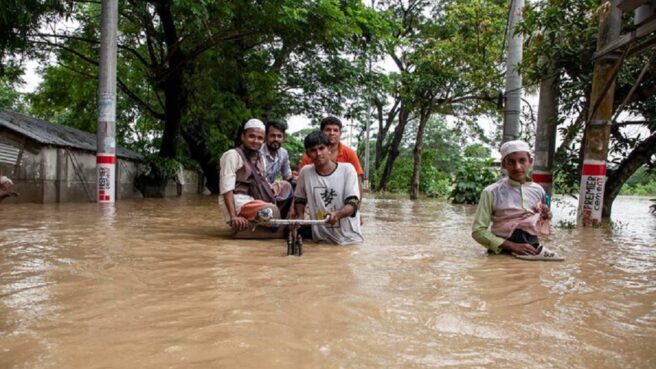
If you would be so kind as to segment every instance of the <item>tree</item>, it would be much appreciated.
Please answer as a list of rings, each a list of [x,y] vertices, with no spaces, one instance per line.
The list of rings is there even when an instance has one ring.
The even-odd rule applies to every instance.
[[[385,168],[380,179],[379,188],[384,189],[391,173],[408,120],[417,119],[419,123],[415,138],[412,199],[418,196],[424,131],[429,118],[433,114],[470,115],[474,116],[494,112],[496,97],[496,91],[500,86],[502,75],[499,61],[502,48],[504,7],[497,1],[465,1],[455,0],[437,3],[417,0],[406,3],[401,1],[391,3],[387,9],[396,27],[386,50],[399,69],[393,108],[389,110],[388,118],[398,117],[392,137],[383,151],[387,153]],[[383,122],[381,109],[379,108],[379,122]]]
[[[361,70],[351,65],[347,57],[361,35],[376,33],[376,14],[358,0],[332,1],[277,0],[260,4],[247,1],[194,3],[163,0],[142,1],[124,0],[120,3],[119,38],[119,90],[133,103],[130,109],[161,123],[159,157],[172,158],[178,155],[179,133],[183,139],[189,154],[204,169],[210,190],[217,190],[216,163],[219,153],[228,148],[239,124],[248,117],[283,117],[292,113],[310,112],[318,116],[323,111],[340,111],[350,97],[358,95],[357,79]],[[97,63],[99,25],[97,4],[77,4],[73,17],[80,26],[71,31],[31,33],[31,41],[57,53],[64,68],[87,74],[78,62],[83,61],[89,65],[94,76]]]
[[[2,12],[0,12],[0,77],[11,75],[16,75],[17,69],[20,70],[20,60],[16,61],[13,57],[17,54],[24,54],[31,51],[28,39],[28,34],[38,28],[42,21],[47,18],[51,18],[61,16],[70,10],[71,5],[69,2],[58,0],[10,0],[2,2]]]
[[[57,0],[3,0],[0,15],[0,107],[17,111],[23,111],[27,108],[21,95],[15,88],[22,83],[23,65],[24,58],[33,55],[34,51],[28,40],[28,34],[39,27],[44,19],[60,16],[66,13],[71,6],[68,2]]]
[[[436,23],[428,27],[424,32],[430,41],[421,46],[416,54],[417,74],[422,76],[416,85],[422,98],[420,105],[420,126],[418,130],[415,148],[415,169],[413,173],[413,190],[410,198],[417,198],[421,158],[421,143],[423,139],[423,129],[427,120],[423,116],[434,113],[465,115],[476,115],[495,112],[495,93],[502,83],[502,73],[498,61],[501,57],[502,43],[499,35],[503,23],[498,21],[505,10],[495,2],[477,1],[456,2],[447,5],[445,16],[438,19]],[[456,65],[451,64],[453,60],[459,60]]]

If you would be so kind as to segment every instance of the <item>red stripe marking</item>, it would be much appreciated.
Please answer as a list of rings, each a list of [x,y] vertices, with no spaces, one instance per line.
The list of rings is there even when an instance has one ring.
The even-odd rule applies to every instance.
[[[605,164],[584,164],[583,167],[582,171],[582,175],[595,176],[605,176],[606,174],[607,169]]]
[[[534,173],[533,172],[532,177],[533,182],[544,183],[552,183],[552,175],[550,174]]]
[[[114,156],[97,156],[97,164],[115,164],[116,161],[116,157]]]

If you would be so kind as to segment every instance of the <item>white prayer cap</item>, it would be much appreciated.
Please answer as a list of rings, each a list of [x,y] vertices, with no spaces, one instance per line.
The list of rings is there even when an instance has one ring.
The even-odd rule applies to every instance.
[[[246,131],[248,129],[254,128],[263,130],[264,132],[265,130],[265,126],[263,122],[261,120],[257,119],[250,119],[245,123],[244,127],[244,131]]]
[[[515,140],[506,142],[501,146],[500,151],[502,160],[509,154],[516,152],[526,152],[530,155],[530,149],[529,145],[525,142],[521,140]]]
[[[4,184],[12,185],[13,183],[8,177],[4,176],[0,176],[0,185],[6,185]]]

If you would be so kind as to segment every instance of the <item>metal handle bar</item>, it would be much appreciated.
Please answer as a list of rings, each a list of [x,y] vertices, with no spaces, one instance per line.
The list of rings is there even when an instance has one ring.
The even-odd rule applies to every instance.
[[[257,224],[283,225],[312,225],[323,224],[327,223],[329,217],[321,220],[299,219],[270,219]]]

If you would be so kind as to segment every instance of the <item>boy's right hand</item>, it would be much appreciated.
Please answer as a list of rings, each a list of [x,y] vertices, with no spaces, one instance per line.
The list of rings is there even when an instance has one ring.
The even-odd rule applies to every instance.
[[[533,255],[537,254],[537,250],[532,245],[525,243],[517,243],[510,241],[506,240],[501,246],[502,248],[510,251],[519,255]]]

